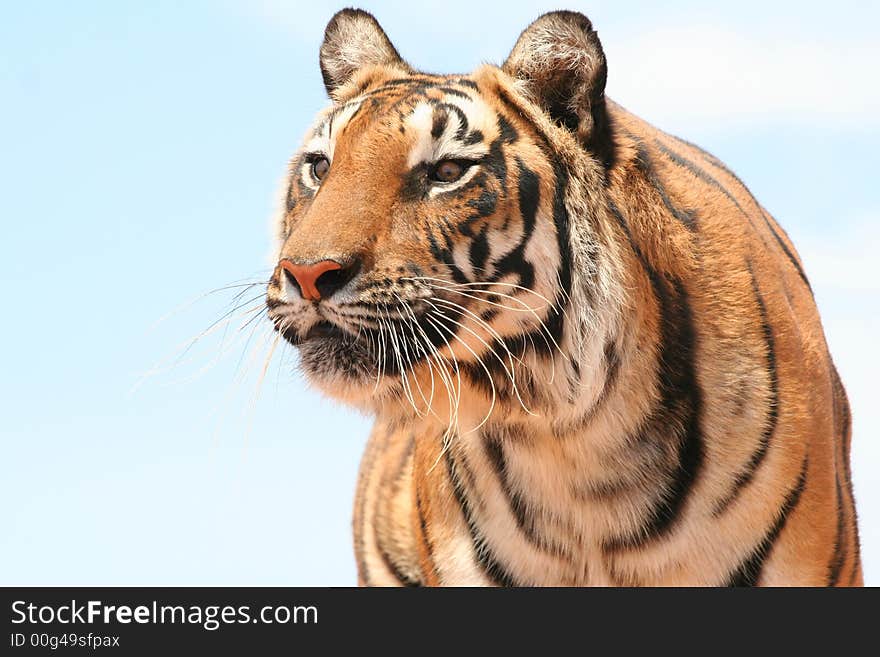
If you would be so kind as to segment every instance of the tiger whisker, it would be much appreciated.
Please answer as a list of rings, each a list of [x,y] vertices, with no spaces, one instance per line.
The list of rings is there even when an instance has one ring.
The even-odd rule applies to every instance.
[[[473,318],[475,322],[484,327],[502,346],[512,361],[515,360],[524,366],[523,361],[512,354],[506,345],[501,335],[484,320],[472,311],[457,303],[438,297],[432,297],[433,301],[451,306],[467,314]],[[511,368],[513,366],[511,361]]]
[[[250,344],[258,329],[260,329],[263,325],[259,323],[255,323],[250,332],[244,346],[242,354],[236,366],[234,373],[238,375],[245,354],[248,350]],[[239,332],[244,331],[251,322],[255,319],[264,317],[268,310],[264,308],[262,311],[254,316],[238,329]]]
[[[433,410],[433,405],[435,390],[435,384],[432,366],[430,356],[422,346],[418,337],[412,327],[412,323],[408,318],[404,325],[408,327],[413,338],[413,344],[414,356],[418,355],[417,348],[424,354],[431,373],[431,386],[430,397],[426,400],[423,393],[415,371],[414,359],[410,360],[410,367],[413,377],[416,381],[421,397],[426,403],[428,412],[437,417]],[[407,303],[397,293],[394,294],[402,308],[412,314],[412,312]]]
[[[421,384],[416,374],[414,364],[417,354],[415,353],[410,357],[408,341],[403,334],[399,336],[399,337],[403,353],[403,357],[411,373],[417,389],[421,398],[428,408],[426,414],[431,410],[429,401],[425,397],[424,392],[421,387]]]
[[[535,313],[536,309],[529,306],[522,300],[512,296],[492,290],[472,289],[470,285],[494,285],[499,283],[477,283],[465,284],[446,281],[444,286],[428,283],[432,288],[439,289],[461,295],[483,303],[504,308],[508,310],[516,310],[489,300],[480,299],[468,293],[477,293],[497,296],[508,299],[523,306],[522,312],[529,312],[537,320],[542,334],[542,338],[550,351],[554,348],[564,359],[569,360],[569,355],[563,351],[547,327],[545,321]],[[559,310],[552,304],[537,293],[521,286],[514,286],[534,294],[547,301],[549,310]],[[551,384],[555,377],[555,363],[551,361],[552,372],[550,380]],[[460,287],[467,287],[469,292],[462,292]],[[429,280],[438,280],[428,277],[423,277]],[[562,313],[567,317],[563,308]],[[553,343],[552,348],[548,339]]]
[[[273,355],[281,337],[281,333],[276,333],[267,351],[263,366],[257,380],[254,392],[249,403],[246,419],[246,425],[242,443],[242,453],[245,454],[253,428],[253,423],[256,412],[256,406],[262,390],[262,385],[269,367]]]
[[[461,398],[462,385],[461,380],[461,374],[458,361],[450,344],[442,332],[438,331],[438,334],[449,350],[452,361],[450,365],[454,367],[457,386],[453,383],[451,374],[446,367],[448,362],[431,342],[422,328],[416,323],[419,329],[425,337],[425,341],[433,350],[436,355],[437,362],[446,374],[449,384],[447,388],[449,396],[449,421],[442,438],[444,448],[441,452],[441,457],[451,442],[451,438],[458,424],[458,416]],[[424,318],[437,328],[435,324],[428,316]]]
[[[501,365],[511,382],[511,386],[514,393],[525,412],[536,417],[536,414],[529,409],[522,398],[514,376],[512,372],[508,370],[501,356],[477,333],[468,327],[456,320],[446,317],[446,319],[471,334],[485,346],[488,352],[494,356]],[[458,335],[456,338],[473,353],[474,353]],[[440,310],[429,301],[426,301],[436,310]],[[487,373],[488,375],[488,369],[483,365]],[[483,424],[481,423],[477,428]],[[479,358],[474,354],[475,357]]]
[[[160,325],[172,317],[190,308],[197,303],[212,295],[232,289],[243,288],[230,302],[233,303],[243,294],[253,287],[266,284],[264,279],[257,280],[241,279],[241,281],[234,281],[231,283],[200,294],[188,300],[174,308],[149,325],[145,330],[146,333],[153,331]]]
[[[419,324],[411,308],[406,303],[405,305],[411,317],[411,323],[420,333],[424,340],[424,344],[431,353],[426,353],[426,359],[431,372],[432,382],[432,400],[433,398],[434,374],[435,368],[431,361],[436,360],[436,370],[446,388],[449,405],[449,415],[447,429],[444,433],[444,441],[452,433],[457,422],[457,414],[459,402],[459,398],[455,393],[452,377],[446,366],[445,360],[430,340],[424,330]]]
[[[489,371],[485,363],[480,356],[476,354],[470,346],[463,342],[458,335],[447,327],[442,326],[442,320],[439,325],[451,335],[454,340],[460,342],[473,356],[476,361],[485,372],[490,383],[491,395],[490,403],[485,415],[482,420],[473,427],[459,433],[470,433],[476,431],[488,421],[493,412],[497,402],[497,392],[496,387]],[[452,433],[444,434],[443,441],[445,447],[451,446]],[[441,319],[449,319],[442,315],[434,315]],[[456,427],[458,423],[458,409],[456,409]],[[429,319],[437,328],[438,324]],[[458,402],[460,403],[460,389]]]
[[[470,433],[477,430],[487,422],[495,407],[497,396],[496,389],[493,378],[488,368],[484,362],[469,345],[461,339],[458,334],[447,327],[434,323],[435,327],[440,326],[471,353],[487,375],[491,389],[491,400],[489,409],[481,422],[471,429],[464,433]],[[449,321],[451,319],[441,312],[429,311],[429,314],[442,320]]]
[[[200,340],[214,332],[219,327],[224,326],[223,321],[231,317],[234,322],[234,314],[243,307],[256,301],[263,298],[261,294],[247,300],[237,305],[237,306],[226,312],[195,337],[188,341],[189,343],[178,358],[183,358]],[[262,302],[245,312],[252,312],[264,307]]]
[[[189,353],[198,342],[217,330],[224,329],[224,337],[229,325],[241,317],[246,317],[252,313],[257,313],[263,309],[263,305],[259,304],[238,313],[230,314],[214,323],[210,328],[203,331],[197,336],[179,344],[180,353],[167,356],[141,374],[128,393],[133,395],[144,383],[148,379],[162,373],[190,362],[195,356],[188,357]],[[187,377],[181,381],[187,381],[196,378],[215,365],[231,350],[234,345],[226,345],[225,337],[221,342],[219,353],[208,364],[204,366],[196,373]],[[173,384],[179,383],[180,381],[174,381]]]
[[[448,285],[463,287],[474,287],[501,286],[514,288],[515,290],[522,291],[537,297],[550,307],[555,307],[556,304],[546,297],[534,290],[530,288],[516,284],[509,283],[501,281],[473,281],[465,283],[461,283],[433,277],[418,276],[410,278],[409,280],[417,280],[436,281]]]
[[[387,325],[389,330],[389,335],[402,384],[402,390],[406,398],[409,402],[417,416],[422,417],[422,414],[417,407],[411,390],[401,354],[401,350],[398,344],[398,337],[394,326],[388,321]]]
[[[545,321],[538,316],[534,309],[529,306],[519,299],[499,292],[482,290],[472,290],[470,292],[496,295],[507,298],[524,306],[523,312],[529,312],[537,321],[541,329],[542,337],[545,332],[547,337],[543,338],[548,349],[552,349],[548,339],[553,342],[553,346],[564,359],[570,358],[562,349],[546,326]],[[509,309],[505,306],[495,303],[491,301],[478,298],[454,288],[432,285],[433,288],[451,292],[470,298],[479,302],[491,305],[497,305]],[[552,304],[549,308],[553,308]]]
[[[455,338],[455,333],[432,318],[430,312],[424,319],[438,330],[438,334],[447,346],[455,368],[457,383],[454,411],[452,414],[454,419],[450,424],[442,439],[443,447],[437,459],[431,468],[435,467],[446,450],[451,445],[451,441],[454,429],[458,424],[458,418],[462,389],[462,385],[460,367],[457,358],[449,341],[442,332],[444,330]],[[490,384],[492,391],[492,399],[490,408],[487,414],[487,419],[494,408],[496,394],[494,384],[490,378]]]
[[[461,305],[442,298],[433,297],[434,301],[454,308],[469,315],[476,322],[478,326],[485,328],[505,351],[510,361],[510,370],[508,374],[514,386],[516,386],[514,361],[516,361],[521,365],[525,366],[524,362],[510,351],[501,335],[484,320],[473,312]]]

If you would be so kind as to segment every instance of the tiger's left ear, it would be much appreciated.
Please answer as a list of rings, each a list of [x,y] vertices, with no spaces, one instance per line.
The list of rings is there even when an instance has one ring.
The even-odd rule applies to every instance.
[[[320,50],[320,66],[325,86],[332,99],[336,90],[350,80],[357,71],[368,65],[393,65],[406,71],[410,70],[395,48],[378,22],[370,13],[359,9],[343,9],[335,14],[328,23]]]
[[[598,36],[589,19],[580,13],[568,11],[557,11],[545,14],[532,23],[520,36],[502,68],[507,73],[518,80],[529,96],[548,113],[553,121],[574,133],[587,149],[609,168],[614,161],[614,148],[604,95],[607,73],[606,59]]]

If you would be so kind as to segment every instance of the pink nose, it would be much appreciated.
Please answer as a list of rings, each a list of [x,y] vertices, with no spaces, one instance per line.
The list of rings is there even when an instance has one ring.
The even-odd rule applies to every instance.
[[[320,300],[322,295],[318,288],[318,281],[325,273],[342,269],[342,265],[332,260],[325,260],[312,264],[296,264],[287,259],[279,261],[279,266],[292,276],[299,288],[301,295],[305,300],[314,301]]]

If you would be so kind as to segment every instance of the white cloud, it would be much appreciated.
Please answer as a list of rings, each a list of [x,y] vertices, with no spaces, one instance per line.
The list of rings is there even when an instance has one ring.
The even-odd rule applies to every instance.
[[[877,64],[880,59],[880,44],[875,40],[850,40],[843,36],[819,41],[802,36],[774,38],[711,25],[656,26],[619,40],[613,32],[604,39],[609,65],[608,95],[652,120],[692,125],[696,121],[739,123],[761,121],[809,123],[840,122],[862,125],[880,123],[880,87],[876,84]]]

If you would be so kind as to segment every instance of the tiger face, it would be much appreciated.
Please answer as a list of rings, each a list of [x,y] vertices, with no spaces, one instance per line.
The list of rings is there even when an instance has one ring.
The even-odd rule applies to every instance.
[[[575,141],[564,116],[555,122],[530,90],[517,86],[515,50],[505,69],[485,65],[467,77],[418,74],[405,64],[372,17],[359,11],[341,12],[328,27],[321,53],[322,72],[333,104],[319,115],[289,167],[283,206],[277,221],[277,263],[268,286],[267,303],[275,329],[299,350],[301,368],[308,379],[329,395],[370,408],[392,393],[429,404],[423,389],[444,386],[450,392],[465,379],[479,380],[497,396],[503,387],[496,379],[527,381],[533,368],[564,341],[564,305],[571,292],[571,248],[566,205],[566,184],[572,170],[554,145]],[[585,184],[601,187],[601,162],[583,162]],[[570,152],[583,154],[583,148],[573,144]]]

